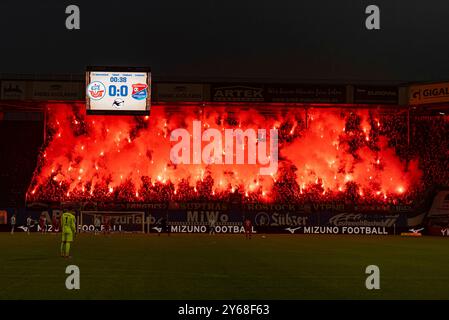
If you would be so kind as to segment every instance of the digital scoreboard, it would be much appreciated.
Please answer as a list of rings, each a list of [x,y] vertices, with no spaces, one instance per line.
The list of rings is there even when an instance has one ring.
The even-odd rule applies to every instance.
[[[151,73],[149,68],[135,67],[87,67],[86,72],[86,106],[87,114],[109,114],[148,115],[150,111],[151,99]]]

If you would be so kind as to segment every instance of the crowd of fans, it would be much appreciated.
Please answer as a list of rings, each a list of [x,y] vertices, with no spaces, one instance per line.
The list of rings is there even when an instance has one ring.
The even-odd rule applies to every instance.
[[[345,119],[345,132],[340,137],[340,142],[356,160],[359,155],[359,148],[367,147],[374,151],[379,151],[379,140],[381,136],[387,137],[389,146],[393,148],[400,159],[407,163],[413,160],[418,160],[419,168],[423,173],[421,181],[411,186],[402,194],[376,194],[375,190],[364,190],[362,195],[356,181],[348,181],[343,191],[324,190],[320,182],[301,189],[297,182],[296,175],[297,168],[292,164],[281,160],[278,176],[269,192],[257,188],[249,192],[241,185],[232,186],[219,190],[214,188],[213,178],[209,175],[194,184],[186,180],[177,183],[153,181],[148,176],[142,176],[140,187],[128,180],[124,181],[121,185],[111,190],[107,181],[85,186],[84,190],[70,191],[67,183],[55,183],[50,176],[47,182],[38,186],[35,194],[28,194],[29,200],[54,201],[92,201],[137,202],[188,201],[205,201],[256,202],[287,202],[291,203],[320,202],[342,202],[354,204],[402,204],[411,205],[423,200],[427,192],[437,187],[449,186],[449,118],[443,115],[426,117],[412,114],[408,117],[406,112],[400,111],[380,114],[372,112],[369,116],[370,128],[369,139],[365,138],[361,124],[361,118],[357,112],[343,111],[339,115]],[[308,130],[304,121],[296,118],[296,128],[292,136],[292,122],[281,123],[279,129],[279,142],[287,144],[295,138],[299,138]]]
[[[423,183],[425,188],[440,187],[449,186],[449,117],[443,116],[422,117],[416,116],[413,120],[411,127],[411,132],[410,157],[417,157],[420,161],[420,167],[423,172]]]

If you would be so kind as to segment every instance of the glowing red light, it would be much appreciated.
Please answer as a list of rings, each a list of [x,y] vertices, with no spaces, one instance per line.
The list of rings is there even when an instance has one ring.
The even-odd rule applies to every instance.
[[[115,188],[119,194],[123,186],[128,182],[131,199],[142,187],[155,188],[155,192],[140,191],[139,197],[147,201],[155,194],[177,194],[177,200],[186,194],[208,192],[207,196],[237,193],[255,199],[269,195],[270,201],[275,198],[274,188],[282,187],[285,176],[279,173],[268,176],[259,176],[259,165],[223,165],[202,163],[194,165],[173,165],[170,161],[170,148],[175,144],[170,141],[170,130],[183,127],[192,136],[191,122],[198,119],[199,109],[185,109],[176,113],[170,113],[166,107],[156,106],[153,111],[151,122],[142,124],[142,120],[134,117],[116,117],[98,116],[94,122],[87,119],[82,108],[76,110],[70,105],[62,105],[48,113],[50,132],[57,132],[54,138],[50,136],[32,183],[32,188],[38,187],[36,199],[46,197],[46,184],[53,179],[63,187],[56,190],[56,197],[71,193],[74,198],[86,186],[93,197],[102,197],[108,190],[111,194]],[[417,170],[405,173],[404,166],[388,143],[388,139],[376,127],[380,127],[380,121],[375,119],[373,128],[369,125],[372,114],[364,110],[358,110],[353,113],[361,118],[359,136],[347,123],[340,109],[315,109],[309,113],[309,124],[302,109],[289,109],[268,117],[254,110],[248,111],[242,109],[229,116],[227,110],[208,107],[203,108],[201,130],[214,129],[221,132],[227,129],[278,129],[280,134],[279,154],[280,158],[279,169],[293,164],[296,170],[289,173],[289,183],[296,183],[297,193],[303,194],[318,189],[320,194],[331,196],[333,192],[354,190],[347,185],[354,184],[361,197],[375,193],[379,196],[403,193],[412,186]],[[351,152],[347,140],[370,140],[370,132],[376,133],[376,139],[369,144],[361,143],[363,147]],[[224,159],[228,156],[223,143],[212,159]],[[197,150],[182,147],[183,152],[189,152],[191,158],[198,155]],[[241,144],[241,151],[251,150],[247,142]],[[63,133],[65,139],[54,139]],[[198,187],[210,182],[208,188]],[[189,186],[181,189],[181,183]],[[83,124],[82,128],[72,124]]]

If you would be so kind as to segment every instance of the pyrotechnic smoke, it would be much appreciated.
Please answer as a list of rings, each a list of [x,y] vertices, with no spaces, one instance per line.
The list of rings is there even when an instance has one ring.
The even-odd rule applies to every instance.
[[[271,201],[281,198],[280,193],[289,194],[293,197],[314,192],[334,194],[351,190],[361,197],[385,198],[391,195],[402,195],[421,178],[416,162],[410,162],[406,171],[405,165],[388,145],[388,138],[380,135],[382,125],[378,116],[365,110],[343,112],[336,109],[315,109],[306,113],[304,109],[284,108],[280,110],[275,107],[263,112],[252,109],[216,107],[170,106],[153,106],[149,117],[115,116],[86,116],[83,105],[56,104],[48,107],[48,138],[41,155],[28,194],[29,200],[97,200],[152,201],[157,199],[218,198],[236,193],[248,198]],[[260,165],[192,164],[173,165],[170,160],[170,149],[176,143],[170,141],[170,133],[176,128],[185,128],[191,133],[193,120],[200,120],[204,129],[213,128],[223,131],[227,129],[279,129],[279,172],[272,176],[259,176]]]

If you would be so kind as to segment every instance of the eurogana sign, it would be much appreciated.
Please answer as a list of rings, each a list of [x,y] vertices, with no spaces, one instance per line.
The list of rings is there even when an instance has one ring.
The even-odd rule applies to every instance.
[[[359,86],[355,86],[353,94],[354,96],[354,103],[361,104],[392,104],[396,105],[398,102],[398,88],[395,86],[370,86],[363,85]]]

